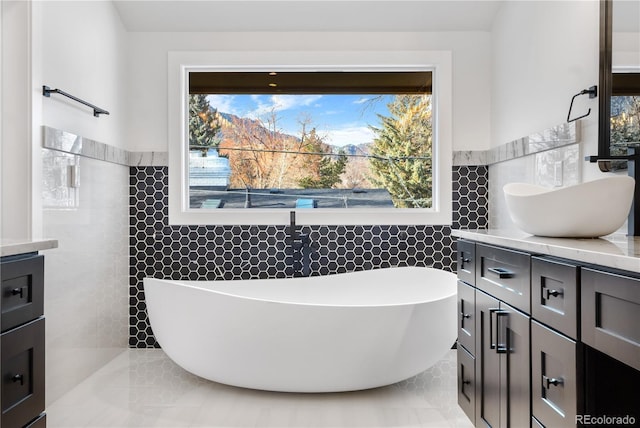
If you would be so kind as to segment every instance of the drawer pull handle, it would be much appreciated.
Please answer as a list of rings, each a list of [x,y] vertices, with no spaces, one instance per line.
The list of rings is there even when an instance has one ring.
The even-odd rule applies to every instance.
[[[467,319],[471,318],[471,314],[469,314],[461,312],[461,319],[463,322],[466,318]]]
[[[563,291],[559,290],[551,289],[546,289],[546,300],[547,300],[551,297],[556,297],[561,296],[564,294]]]
[[[23,386],[24,384],[24,377],[22,374],[18,374],[12,377],[12,381],[13,383],[20,382],[20,385]]]
[[[508,353],[508,348],[505,342],[500,343],[500,335],[501,327],[500,318],[508,317],[509,312],[498,308],[489,308],[489,339],[490,349],[495,350],[499,354]],[[496,314],[495,329],[495,337],[496,341],[494,343],[494,329],[493,316],[494,312]],[[506,331],[506,325],[505,327],[505,333]]]
[[[471,263],[471,259],[466,257],[463,256],[465,255],[461,255],[458,264],[460,269],[463,270],[465,269],[465,266]]]
[[[515,276],[515,273],[507,269],[503,268],[488,268],[488,271],[493,273],[497,275],[500,279],[511,278]]]
[[[563,384],[563,379],[561,378],[551,378],[543,375],[542,378],[546,389],[550,389],[550,386],[557,386]]]
[[[23,296],[24,288],[22,287],[18,287],[20,288],[14,288],[11,292],[12,295],[14,296],[19,295],[21,299],[25,296]]]

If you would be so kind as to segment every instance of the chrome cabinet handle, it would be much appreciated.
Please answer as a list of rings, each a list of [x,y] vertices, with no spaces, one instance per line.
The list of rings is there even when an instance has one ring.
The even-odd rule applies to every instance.
[[[497,275],[500,279],[511,278],[515,276],[514,272],[504,268],[501,268],[497,267],[499,268],[488,268],[487,270]]]
[[[462,254],[461,253],[458,264],[460,269],[464,269],[466,264],[467,264],[471,263],[471,259],[466,257]]]
[[[543,375],[542,377],[543,381],[543,385],[546,389],[550,389],[550,386],[557,386],[563,384],[563,379],[561,378],[553,378]]]
[[[496,313],[496,353],[503,354],[508,352],[507,339],[507,331],[506,326],[502,329],[500,319],[508,317],[509,312],[502,310],[497,312]],[[500,334],[503,330],[505,339],[504,341],[500,341]]]
[[[20,385],[23,386],[24,384],[24,376],[21,374],[17,374],[11,378],[13,383],[20,382]]]
[[[561,296],[564,294],[562,290],[548,289],[545,290],[546,296],[546,300],[547,300],[551,297],[556,297]]]
[[[501,328],[500,327],[501,323],[499,322],[500,318],[506,317],[510,313],[507,311],[505,311],[498,308],[490,308],[489,311],[489,337],[490,349],[495,349],[497,354],[507,353],[508,349],[506,343],[500,343],[499,337]],[[494,312],[496,314],[495,329],[495,334],[496,342],[494,342],[493,316]]]

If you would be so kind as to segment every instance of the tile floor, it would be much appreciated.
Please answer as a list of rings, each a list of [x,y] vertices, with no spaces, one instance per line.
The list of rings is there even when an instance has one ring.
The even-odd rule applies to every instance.
[[[369,428],[382,427],[400,427],[471,428],[470,422],[456,404],[456,355],[454,350],[433,367],[419,375],[394,385],[370,390],[344,393],[310,394],[276,393],[237,388],[204,380],[188,373],[175,364],[160,349],[128,349],[75,388],[47,407],[47,424],[49,428],[164,427],[214,427],[218,428],[253,427],[328,427],[332,428],[355,427]]]

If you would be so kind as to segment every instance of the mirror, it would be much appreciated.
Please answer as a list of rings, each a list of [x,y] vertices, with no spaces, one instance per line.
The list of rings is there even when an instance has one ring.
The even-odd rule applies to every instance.
[[[600,61],[599,140],[598,159],[627,159],[630,154],[627,150],[640,148],[640,18],[640,2],[627,0],[601,0],[600,13]]]

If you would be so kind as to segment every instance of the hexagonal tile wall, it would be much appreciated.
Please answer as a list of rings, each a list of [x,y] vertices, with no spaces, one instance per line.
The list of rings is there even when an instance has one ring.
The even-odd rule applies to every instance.
[[[292,260],[286,240],[288,226],[169,226],[168,221],[168,182],[167,167],[132,167],[130,171],[130,300],[129,304],[130,322],[129,345],[138,348],[159,347],[148,322],[143,287],[143,277],[150,277],[181,280],[231,280],[287,277],[293,274]],[[395,266],[427,266],[455,272],[455,244],[452,239],[450,226],[413,226],[381,225],[377,226],[302,226],[302,232],[310,235],[313,251],[311,257],[311,275],[322,275]],[[485,228],[487,224],[487,167],[454,167],[453,182],[453,228]]]

